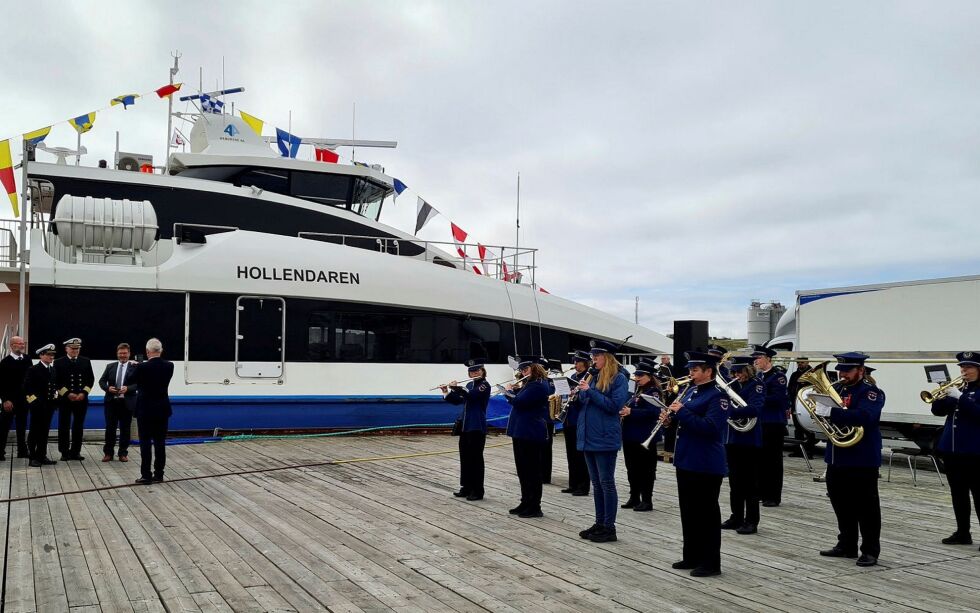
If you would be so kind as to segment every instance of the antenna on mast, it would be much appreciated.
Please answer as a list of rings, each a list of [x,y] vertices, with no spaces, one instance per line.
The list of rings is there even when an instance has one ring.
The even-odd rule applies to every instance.
[[[168,98],[168,105],[167,138],[164,174],[167,174],[169,170],[169,161],[172,136],[173,99],[171,94]],[[179,73],[179,60],[181,56],[178,49],[172,55],[174,61],[173,66],[169,71],[169,82],[172,86],[174,82],[174,77]]]
[[[514,262],[515,276],[519,273],[518,263],[519,249],[520,216],[520,173],[518,170],[517,177],[517,190],[516,197],[517,201],[516,214],[516,225],[515,248]]]

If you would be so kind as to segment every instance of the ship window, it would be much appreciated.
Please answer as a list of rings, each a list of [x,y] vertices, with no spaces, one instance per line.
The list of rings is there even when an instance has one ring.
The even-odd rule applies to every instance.
[[[344,175],[310,172],[295,171],[291,172],[292,180],[290,195],[311,201],[341,208],[346,208],[349,197],[351,177]]]
[[[380,213],[383,199],[387,191],[387,188],[371,181],[359,178],[354,181],[354,190],[352,202],[352,210],[356,213],[362,216],[376,221]]]
[[[285,195],[289,194],[289,179],[288,172],[284,170],[268,169],[251,169],[240,174],[233,184],[240,186],[254,186],[262,190]]]

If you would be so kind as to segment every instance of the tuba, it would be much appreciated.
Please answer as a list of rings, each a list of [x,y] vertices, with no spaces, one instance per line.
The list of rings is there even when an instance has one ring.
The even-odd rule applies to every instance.
[[[807,411],[814,422],[823,432],[834,446],[846,448],[857,444],[863,438],[864,428],[860,426],[839,426],[834,424],[828,419],[817,414],[817,402],[809,398],[810,393],[820,393],[828,396],[839,405],[843,405],[842,399],[827,375],[826,368],[829,362],[822,362],[800,377],[799,381],[803,385],[797,395],[797,399]]]
[[[942,384],[934,390],[930,391],[923,391],[919,394],[922,401],[928,404],[932,404],[936,401],[946,397],[951,389],[958,388],[962,390],[965,386],[965,382],[962,376]]]

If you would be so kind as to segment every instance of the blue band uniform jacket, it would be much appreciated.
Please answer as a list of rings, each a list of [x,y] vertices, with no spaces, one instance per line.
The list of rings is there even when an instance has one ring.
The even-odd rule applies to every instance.
[[[627,403],[631,410],[630,414],[623,419],[622,426],[622,433],[623,441],[641,443],[647,439],[659,420],[662,408],[645,400],[637,394]],[[640,391],[651,396],[660,397],[660,393],[652,386]],[[662,430],[651,444],[659,441],[662,437]]]
[[[549,382],[542,380],[529,380],[516,395],[506,397],[512,408],[507,427],[507,435],[513,438],[545,442],[549,439],[548,428],[549,415],[548,408],[548,398],[551,394],[551,388]]]
[[[65,356],[55,360],[53,364],[56,374],[59,396],[67,402],[67,393],[82,393],[86,396],[81,402],[87,402],[88,396],[91,392],[95,382],[94,372],[90,360],[83,356],[79,356],[73,360]]]
[[[478,431],[486,433],[487,429],[486,411],[491,391],[489,383],[482,377],[466,384],[465,388],[460,387],[451,389],[444,400],[454,405],[465,405],[461,415],[462,421],[462,432],[469,432]]]
[[[618,451],[622,445],[622,432],[620,411],[629,398],[627,377],[620,371],[613,379],[606,392],[599,391],[595,386],[600,376],[593,377],[589,389],[578,394],[582,404],[576,431],[577,435],[576,446],[578,451]]]
[[[863,437],[857,444],[847,448],[839,448],[828,441],[825,453],[825,463],[840,467],[879,467],[881,463],[881,454],[882,442],[879,423],[882,410],[885,403],[885,393],[877,387],[864,380],[852,386],[845,387],[839,392],[845,408],[833,408],[829,418],[832,423],[839,426],[860,426],[864,428]]]
[[[731,383],[732,389],[745,401],[747,406],[743,408],[739,408],[732,405],[729,411],[728,418],[733,420],[737,419],[758,418],[761,413],[765,398],[765,387],[762,381],[757,377],[753,377],[743,383],[736,380]],[[761,421],[757,421],[756,425],[747,432],[738,432],[729,423],[727,431],[726,444],[751,447],[762,447],[762,434]]]
[[[956,399],[946,397],[934,402],[931,408],[932,413],[938,416],[946,416],[946,422],[937,448],[941,453],[950,454],[963,454],[980,455],[980,382],[972,382],[964,389],[960,398]]]
[[[727,419],[731,400],[712,381],[698,386],[693,386],[686,392],[681,400],[683,407],[673,416],[677,423],[677,433],[675,445],[674,463],[677,468],[695,472],[723,475],[727,474],[727,465],[726,452],[723,444],[728,426]]]
[[[786,411],[789,407],[789,402],[787,394],[788,382],[785,370],[777,366],[762,375],[765,392],[765,399],[759,421],[763,424],[774,424],[787,425]]]
[[[577,398],[569,400],[566,409],[566,418],[563,426],[569,428],[577,428],[578,421],[581,410],[581,401]],[[573,382],[570,385],[572,389],[584,378],[589,371],[580,373],[576,372],[567,377]]]

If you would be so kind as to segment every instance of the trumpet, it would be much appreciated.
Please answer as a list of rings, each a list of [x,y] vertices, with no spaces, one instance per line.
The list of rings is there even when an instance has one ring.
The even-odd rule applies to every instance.
[[[921,391],[920,396],[921,400],[927,404],[931,404],[938,400],[942,399],[948,396],[949,391],[954,388],[962,390],[965,386],[965,379],[961,376],[957,378],[942,384],[932,391]]]
[[[727,394],[733,404],[738,408],[745,408],[747,404],[731,387],[721,376],[716,376],[715,383],[719,387]],[[730,419],[726,421],[736,431],[742,433],[750,431],[754,428],[757,422],[757,417]]]
[[[682,389],[690,385],[692,377],[688,376],[677,379],[671,376],[664,385],[664,390],[670,394],[674,395],[678,395]]]

